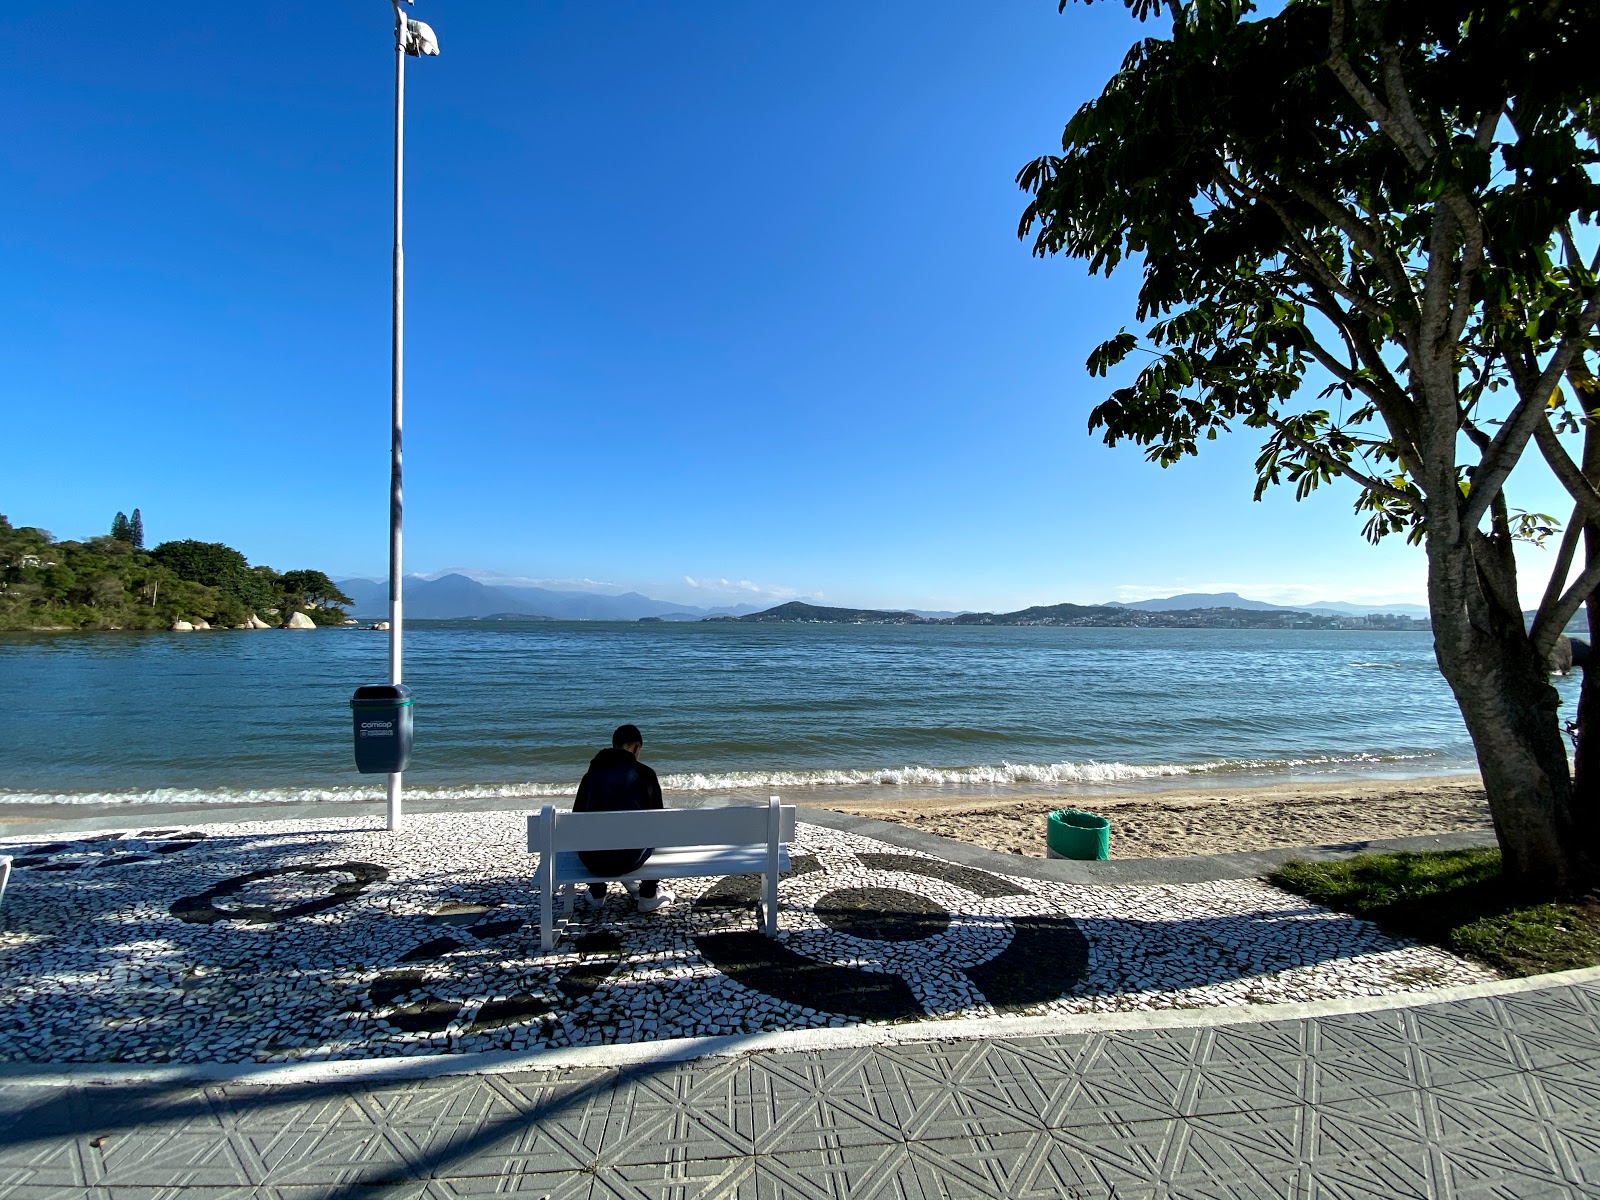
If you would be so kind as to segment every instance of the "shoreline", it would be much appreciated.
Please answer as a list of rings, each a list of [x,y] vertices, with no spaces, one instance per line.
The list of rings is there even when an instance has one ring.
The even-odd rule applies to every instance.
[[[1439,833],[1492,830],[1493,826],[1480,778],[1473,773],[1447,776],[1317,783],[1276,782],[1257,785],[1152,790],[1081,797],[1086,808],[1110,819],[1112,859],[1162,858],[1400,838]],[[1047,813],[1065,806],[1061,796],[1040,795],[1018,798],[925,798],[899,801],[801,800],[800,805],[892,822],[987,849],[1043,859]]]
[[[991,796],[935,795],[889,798],[827,797],[795,790],[783,796],[802,810],[826,810],[888,821],[996,851],[1040,858],[1045,857],[1045,823],[1050,810],[1078,806],[1107,816],[1112,822],[1111,855],[1114,859],[1159,858],[1395,838],[1493,828],[1477,774],[1319,782],[1210,780],[1207,787],[1126,786],[1112,792]],[[0,837],[24,837],[54,829],[86,831],[152,827],[164,822],[221,823],[382,814],[383,799],[357,801],[193,803],[16,804],[0,807]],[[488,798],[408,801],[406,811],[419,813],[526,810],[569,798],[523,795]],[[668,807],[683,806],[682,795],[668,795]]]

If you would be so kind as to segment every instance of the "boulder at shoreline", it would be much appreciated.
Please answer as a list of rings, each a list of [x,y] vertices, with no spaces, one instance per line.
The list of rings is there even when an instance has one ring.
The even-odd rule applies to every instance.
[[[316,628],[315,624],[306,614],[295,611],[283,625],[282,629],[305,630]]]
[[[170,631],[177,631],[184,632],[193,631],[195,627],[191,622],[179,619],[174,621],[170,627]]]

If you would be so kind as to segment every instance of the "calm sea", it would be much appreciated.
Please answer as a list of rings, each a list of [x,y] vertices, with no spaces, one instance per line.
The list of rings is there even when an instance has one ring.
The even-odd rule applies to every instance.
[[[416,693],[416,755],[407,777],[409,795],[451,798],[570,794],[588,759],[621,721],[639,723],[646,737],[645,757],[679,796],[907,797],[934,794],[1072,793],[1278,780],[1428,775],[1474,768],[1461,720],[1434,662],[1429,634],[1296,631],[685,624],[414,622],[407,629],[407,680]],[[386,635],[352,628],[306,632],[0,635],[0,803],[309,801],[377,797],[381,780],[354,772],[347,699],[358,684],[385,682]],[[1557,681],[1569,705],[1575,683]]]

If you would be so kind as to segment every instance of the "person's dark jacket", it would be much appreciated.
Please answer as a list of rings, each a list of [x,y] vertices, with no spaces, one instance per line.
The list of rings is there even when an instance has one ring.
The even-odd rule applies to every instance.
[[[656,773],[624,749],[608,748],[597,753],[580,783],[573,806],[573,812],[632,811],[663,808],[662,793]],[[623,876],[640,869],[653,851],[649,848],[595,851],[580,851],[579,858],[592,873],[602,876]]]
[[[573,806],[575,812],[600,811],[632,811],[663,808],[662,792],[655,770],[637,760],[634,755],[620,748],[606,748],[595,755],[580,783]]]

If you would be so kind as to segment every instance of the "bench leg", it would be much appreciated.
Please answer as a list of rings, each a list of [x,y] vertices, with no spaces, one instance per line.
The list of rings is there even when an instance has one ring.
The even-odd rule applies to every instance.
[[[554,944],[554,895],[547,879],[540,891],[540,933],[541,949],[546,952],[550,951]]]

